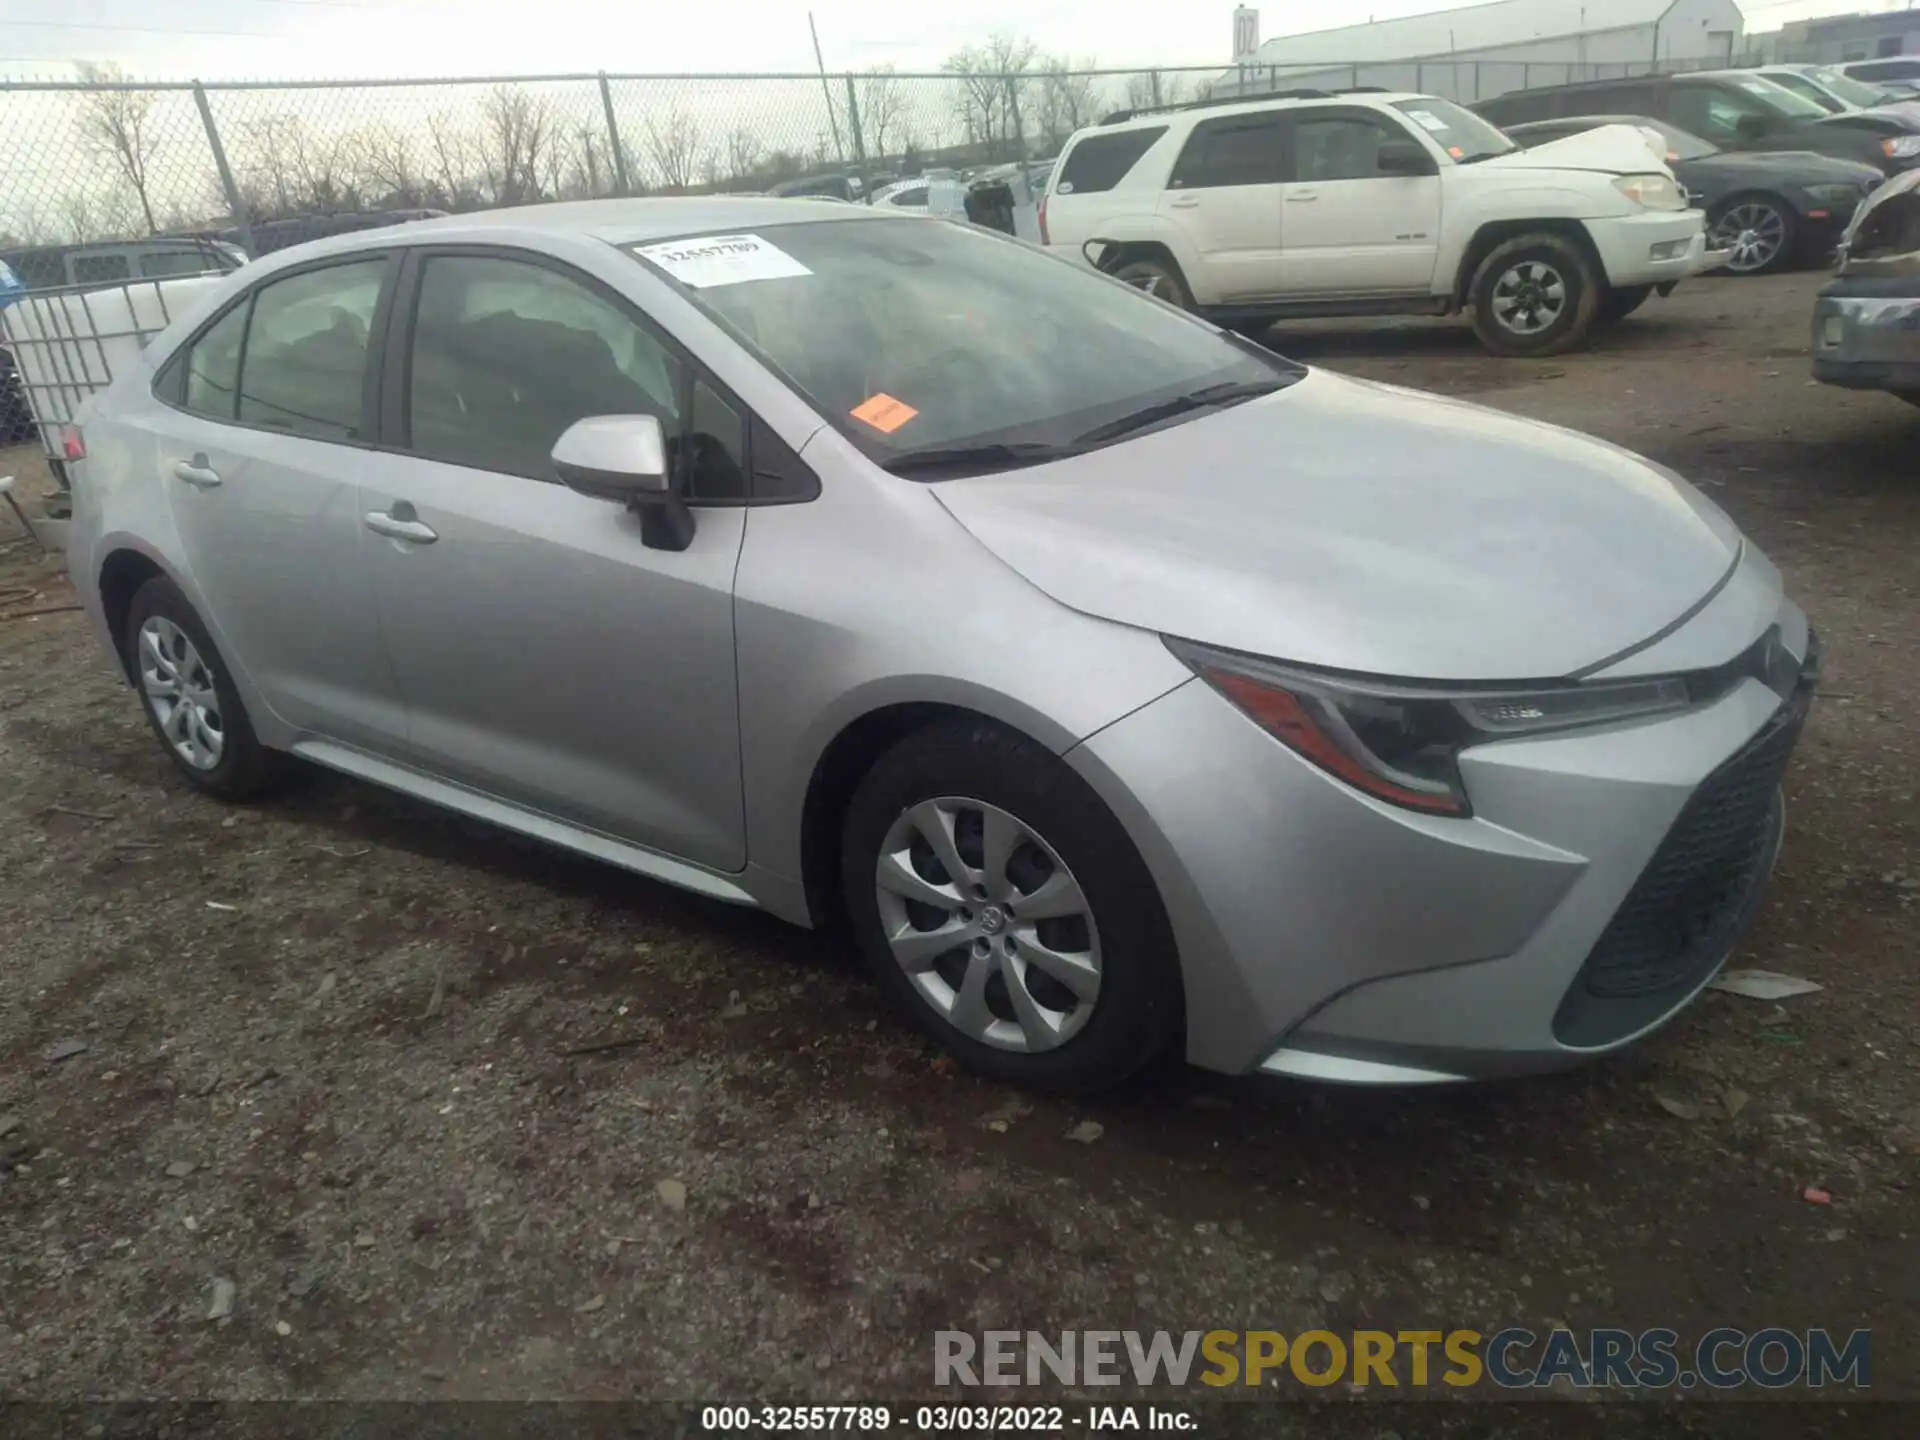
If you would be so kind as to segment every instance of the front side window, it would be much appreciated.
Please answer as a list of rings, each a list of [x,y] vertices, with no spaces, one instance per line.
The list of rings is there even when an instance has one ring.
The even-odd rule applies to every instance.
[[[143,252],[138,258],[139,275],[143,278],[162,278],[215,272],[224,268],[212,254],[201,250],[184,249],[179,250]]]
[[[1383,122],[1359,116],[1332,116],[1321,118],[1302,118],[1296,124],[1294,178],[1301,182],[1324,182],[1382,178],[1377,156],[1382,145],[1390,141],[1407,139],[1406,133],[1391,131]]]
[[[73,284],[103,284],[127,280],[133,277],[128,256],[122,252],[78,254],[71,257],[70,264]]]
[[[362,433],[363,394],[372,320],[388,265],[385,256],[303,272],[264,285],[255,294],[242,366],[238,418],[244,423],[324,440],[367,439]]]
[[[890,203],[896,207],[907,208],[928,208],[928,188],[923,186],[901,191],[892,197]]]
[[[1720,143],[1734,142],[1740,139],[1740,121],[1747,117],[1767,117],[1768,113],[1756,103],[1734,91],[1700,87],[1676,87],[1672,97],[1671,114],[1675,123],[1687,130]]]
[[[1168,188],[1181,189],[1222,188],[1285,182],[1283,118],[1279,113],[1270,112],[1211,120],[1196,126],[1173,169]]]
[[[1211,403],[1193,395],[1246,399],[1253,390],[1279,388],[1303,372],[1279,357],[1233,340],[1126,287],[1032,247],[966,227],[875,217],[765,226],[755,235],[714,236],[632,247],[635,254],[680,288],[870,457],[903,473],[956,448],[1007,447],[989,455],[953,458],[976,469],[1004,468],[1064,447],[1092,447],[1119,437],[1113,426],[1164,405],[1170,420]],[[944,478],[955,470],[912,469],[920,478]]]
[[[423,263],[407,388],[409,445],[421,455],[455,464],[545,479],[551,476],[550,453],[557,438],[576,420],[597,415],[650,414],[659,417],[670,436],[679,432],[681,375],[678,362],[656,338],[595,291],[543,265],[489,256],[435,255]]]

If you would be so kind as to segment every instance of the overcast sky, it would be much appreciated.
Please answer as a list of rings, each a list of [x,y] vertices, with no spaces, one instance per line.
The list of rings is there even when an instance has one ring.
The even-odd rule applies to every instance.
[[[705,4],[628,0],[0,0],[0,74],[65,79],[74,59],[113,61],[135,77],[204,79],[544,73],[584,71],[797,71],[813,65],[805,0],[722,0]],[[902,0],[815,0],[813,7],[828,68],[862,68],[891,61],[902,70],[935,69],[953,50],[1000,33],[1032,38],[1044,51],[1113,66],[1225,63],[1230,54],[1232,4],[1173,0],[941,0],[925,6]],[[1261,38],[1454,7],[1431,0],[1268,0],[1262,10]],[[1902,0],[1743,0],[1751,29],[1772,28],[1789,19],[1875,8],[1900,8]]]

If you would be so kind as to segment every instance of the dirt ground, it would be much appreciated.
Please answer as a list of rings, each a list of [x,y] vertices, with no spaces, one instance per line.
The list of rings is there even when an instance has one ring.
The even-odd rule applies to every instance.
[[[1790,835],[1763,916],[1734,963],[1805,975],[1825,988],[1779,1006],[1715,993],[1635,1053],[1567,1076],[1445,1092],[1371,1093],[1179,1073],[1094,1104],[1038,1100],[956,1073],[887,1012],[846,952],[802,933],[317,772],[258,807],[226,809],[180,784],[77,614],[0,619],[0,1397],[931,1399],[935,1329],[1548,1328],[1872,1327],[1875,1394],[1920,1397],[1920,1047],[1920,809],[1920,410],[1808,381],[1806,324],[1819,276],[1692,283],[1582,353],[1537,363],[1485,358],[1457,325],[1284,326],[1273,343],[1299,358],[1576,427],[1639,450],[1703,483],[1780,565],[1827,640],[1826,689],[1788,780]],[[0,616],[69,600],[58,566],[0,530]],[[217,1280],[232,1284],[231,1317],[207,1320]],[[1428,1406],[1443,1429],[1476,1406]]]

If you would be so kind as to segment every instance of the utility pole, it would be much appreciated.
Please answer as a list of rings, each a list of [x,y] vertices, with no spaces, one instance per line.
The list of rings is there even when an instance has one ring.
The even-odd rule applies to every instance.
[[[828,81],[813,13],[808,11],[808,21],[819,74],[836,152],[843,165],[846,157],[833,96]]]

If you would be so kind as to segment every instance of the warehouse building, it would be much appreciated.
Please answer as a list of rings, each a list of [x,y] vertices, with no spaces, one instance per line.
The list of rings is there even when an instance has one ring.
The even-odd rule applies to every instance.
[[[1271,39],[1249,54],[1242,49],[1214,93],[1259,93],[1276,89],[1364,86],[1434,93],[1467,103],[1516,89],[1669,70],[1700,69],[1729,65],[1744,53],[1743,16],[1735,0],[1500,0],[1487,4]],[[1236,41],[1245,44],[1245,21],[1236,17]]]
[[[1920,54],[1920,10],[1910,9],[1877,14],[1853,14],[1787,23],[1773,40],[1771,50],[1780,61],[1839,63]]]

